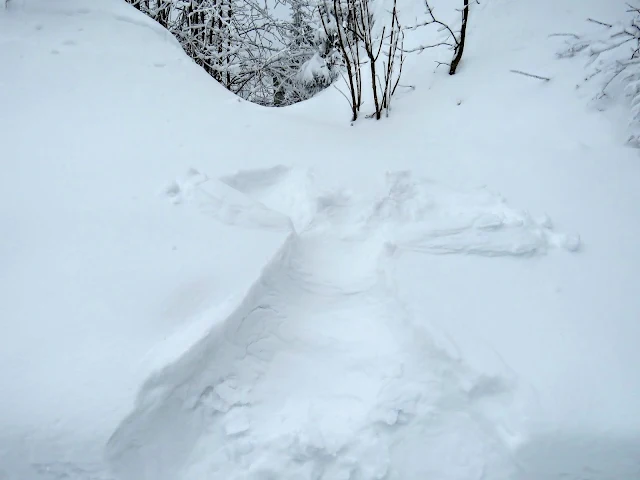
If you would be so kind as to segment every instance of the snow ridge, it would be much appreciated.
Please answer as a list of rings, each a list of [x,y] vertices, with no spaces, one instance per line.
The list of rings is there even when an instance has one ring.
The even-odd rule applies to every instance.
[[[463,361],[416,327],[410,313],[394,293],[393,264],[398,255],[408,252],[522,257],[545,253],[551,246],[575,250],[579,244],[578,238],[554,233],[548,219],[534,220],[529,214],[509,208],[503,199],[484,190],[464,194],[404,172],[388,173],[383,191],[361,196],[340,188],[323,190],[316,185],[311,171],[283,167],[241,172],[215,180],[193,170],[165,190],[173,203],[195,204],[204,213],[228,225],[291,231],[235,311],[178,360],[149,379],[143,387],[134,411],[123,421],[107,445],[107,458],[115,474],[124,480],[226,479],[331,480],[433,478],[444,480],[507,479],[517,470],[510,454],[526,435],[523,417],[528,402],[511,373],[489,375],[471,370]]]

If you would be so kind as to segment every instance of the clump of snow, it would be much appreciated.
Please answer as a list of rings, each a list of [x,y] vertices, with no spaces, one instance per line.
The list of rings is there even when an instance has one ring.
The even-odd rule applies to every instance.
[[[304,62],[296,76],[297,80],[305,84],[312,84],[319,81],[319,79],[323,82],[327,84],[334,80],[335,75],[330,70],[326,60],[321,57],[317,52],[311,58]]]

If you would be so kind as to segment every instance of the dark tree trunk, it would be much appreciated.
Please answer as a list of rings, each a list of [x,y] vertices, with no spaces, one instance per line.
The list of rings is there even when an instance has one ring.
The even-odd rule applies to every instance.
[[[275,91],[273,100],[274,106],[278,107],[283,105],[285,98],[285,92],[283,86],[277,76],[274,75],[272,79]]]
[[[462,13],[462,21],[460,35],[460,39],[457,46],[454,57],[450,66],[449,74],[454,75],[460,62],[461,61],[465,44],[467,23],[468,22],[469,8],[469,0],[464,0],[464,5]]]
[[[162,27],[167,28],[168,24],[170,4],[168,2],[162,1],[159,5],[157,17],[158,22]]]
[[[229,26],[226,27],[227,43],[226,50],[227,48],[226,63],[226,87],[231,90],[231,74],[230,70],[231,58],[230,54],[232,49],[231,30]],[[231,1],[229,0],[227,15],[227,19],[228,25],[230,25],[233,13]]]

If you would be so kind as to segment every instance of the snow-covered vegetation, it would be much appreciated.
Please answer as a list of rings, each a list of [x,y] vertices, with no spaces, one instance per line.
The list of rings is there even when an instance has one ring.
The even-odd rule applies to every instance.
[[[587,58],[585,81],[597,80],[599,89],[593,100],[598,109],[603,110],[610,104],[621,98],[627,98],[631,107],[629,126],[630,132],[627,141],[630,145],[636,147],[640,147],[640,7],[629,4],[615,6],[619,9],[626,8],[628,15],[622,20],[611,23],[591,18],[586,20],[597,27],[588,33],[577,34],[573,33],[558,34],[567,38],[567,46],[557,54],[561,59],[582,55]],[[612,13],[616,13],[612,7]]]

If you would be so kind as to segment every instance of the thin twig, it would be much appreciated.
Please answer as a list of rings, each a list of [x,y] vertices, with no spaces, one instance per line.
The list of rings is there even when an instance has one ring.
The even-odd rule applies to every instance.
[[[596,20],[591,18],[587,18],[587,21],[591,22],[604,26],[608,28],[612,28],[613,26],[614,25],[610,24]]]
[[[510,72],[534,78],[545,81],[547,81],[547,82],[551,80],[551,78],[537,75],[517,70],[510,70]]]
[[[615,73],[613,74],[603,86],[601,90],[602,95],[606,97],[606,90],[615,79],[623,72],[627,69],[628,65],[625,65],[619,62],[618,63]]]
[[[334,84],[333,87],[342,94],[342,96],[346,99],[350,106],[352,106],[351,103],[351,102],[344,92],[341,90]]]
[[[553,37],[564,36],[572,37],[576,39],[580,39],[581,37],[578,35],[571,33],[553,33],[555,34],[550,34],[549,37]]]
[[[410,49],[402,49],[401,51],[406,54],[407,53],[421,53],[425,50],[432,48],[435,48],[441,46],[447,46],[451,48],[455,48],[456,47],[452,44],[447,42],[442,42],[434,44],[421,46]]]

